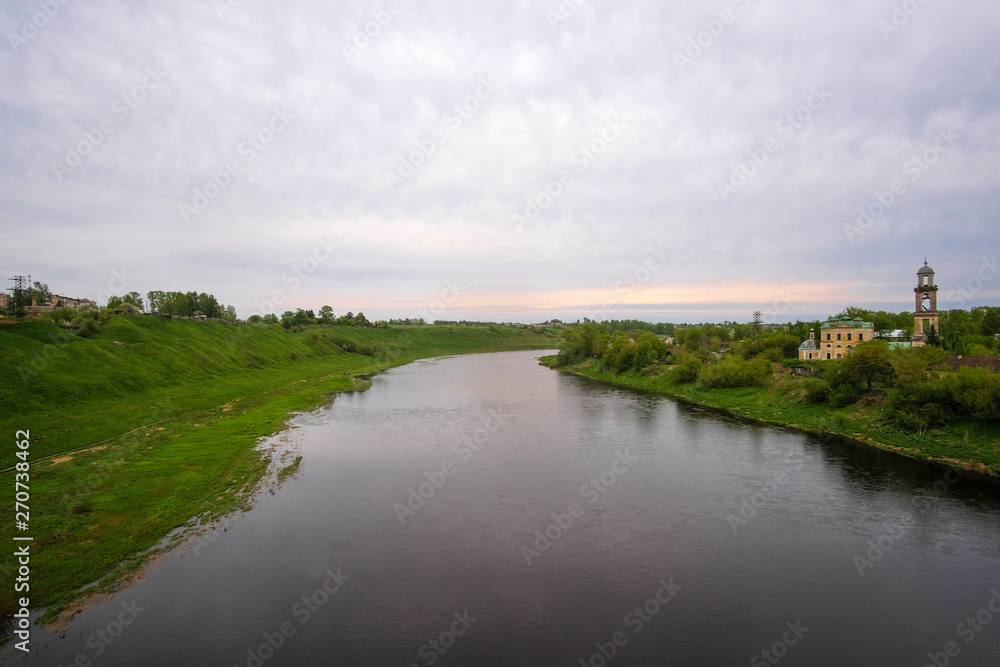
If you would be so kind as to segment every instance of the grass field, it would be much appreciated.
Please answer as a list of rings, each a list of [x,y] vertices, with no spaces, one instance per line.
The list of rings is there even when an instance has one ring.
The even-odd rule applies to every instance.
[[[887,424],[882,411],[883,394],[876,392],[864,398],[856,404],[836,409],[824,404],[814,405],[803,401],[805,392],[799,377],[781,373],[767,386],[734,388],[702,389],[695,383],[678,384],[671,379],[669,366],[655,367],[648,372],[629,372],[618,374],[602,370],[600,361],[591,359],[564,367],[557,367],[557,357],[544,357],[542,361],[551,367],[620,386],[655,392],[693,403],[719,409],[748,418],[816,433],[834,433],[907,456],[948,465],[955,465],[1000,479],[1000,425],[984,422],[956,421],[943,428],[932,429],[921,435],[906,433]]]
[[[420,358],[450,354],[556,347],[556,334],[506,327],[401,327],[387,329],[312,327],[297,333],[257,326],[122,316],[109,319],[94,338],[83,339],[40,320],[0,326],[0,433],[5,440],[0,467],[13,504],[16,459],[15,432],[29,430],[30,529],[21,535],[32,535],[30,597],[33,611],[46,606],[48,619],[80,596],[81,587],[96,583],[92,590],[106,590],[141,565],[163,538],[195,517],[211,518],[246,507],[269,462],[255,447],[260,438],[280,430],[292,412],[312,409],[328,401],[332,393],[364,386],[354,377]],[[12,614],[15,592],[7,585],[0,591],[0,614]],[[3,581],[13,581],[14,562],[9,551],[0,560]],[[5,535],[16,535],[13,511],[4,516]],[[369,355],[345,352],[344,347],[369,351]]]

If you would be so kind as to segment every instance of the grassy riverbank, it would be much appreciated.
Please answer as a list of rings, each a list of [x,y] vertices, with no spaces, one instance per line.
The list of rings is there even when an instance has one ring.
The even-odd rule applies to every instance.
[[[5,535],[31,535],[30,609],[48,608],[48,618],[80,596],[80,588],[97,582],[93,590],[110,589],[121,577],[140,566],[163,538],[195,517],[218,516],[246,506],[269,462],[255,447],[260,438],[280,430],[291,412],[309,410],[325,403],[333,392],[364,387],[355,377],[421,358],[452,354],[556,347],[558,340],[554,334],[510,327],[429,326],[388,328],[313,327],[294,333],[275,328],[137,316],[111,318],[93,338],[81,338],[40,320],[0,326],[0,433],[6,442],[0,463],[10,501],[14,494],[15,431],[30,431],[30,519],[28,531],[15,530],[13,510],[4,517]],[[14,586],[5,586],[0,595],[0,612],[5,618],[14,611]],[[0,561],[3,581],[13,582],[16,565],[8,550]]]
[[[678,383],[673,379],[671,366],[654,366],[642,372],[630,371],[619,373],[604,370],[601,360],[589,359],[559,367],[557,356],[550,356],[541,360],[549,367],[625,387],[654,392],[697,404],[719,409],[748,418],[816,433],[834,433],[911,457],[951,465],[958,465],[983,474],[1000,477],[1000,425],[969,420],[955,421],[943,427],[930,429],[922,434],[906,433],[888,423],[883,411],[884,395],[875,392],[857,403],[834,409],[827,404],[811,404],[806,401],[802,378],[782,372],[764,386],[704,389],[695,383]]]

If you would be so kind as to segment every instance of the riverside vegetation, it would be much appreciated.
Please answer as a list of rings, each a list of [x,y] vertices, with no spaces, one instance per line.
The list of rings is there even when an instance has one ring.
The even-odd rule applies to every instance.
[[[255,448],[261,438],[281,430],[291,413],[313,409],[327,402],[333,392],[363,388],[366,382],[355,377],[421,358],[451,354],[557,347],[556,332],[515,326],[381,326],[256,325],[104,314],[74,331],[40,319],[0,325],[0,378],[1,432],[13,442],[15,430],[30,430],[31,608],[46,608],[43,618],[50,621],[73,601],[94,592],[111,590],[159,549],[167,548],[181,529],[198,530],[227,513],[248,507],[269,465],[269,456]],[[14,447],[3,447],[0,468],[13,490]],[[0,594],[0,613],[9,618],[13,608],[14,588],[6,585]],[[9,552],[0,559],[3,581],[12,581],[16,565]],[[12,511],[4,519],[8,534],[15,534]],[[277,478],[293,474],[297,460]]]
[[[741,331],[722,326],[708,325],[675,330],[677,343],[671,347],[651,331],[613,332],[593,321],[565,329],[559,354],[542,360],[551,367],[627,387],[655,392],[750,418],[812,432],[837,434],[908,456],[965,468],[993,477],[1000,477],[1000,374],[990,368],[970,367],[952,368],[947,362],[950,353],[936,345],[898,350],[879,340],[862,344],[841,361],[801,361],[796,358],[799,337],[778,329],[753,336],[747,326]],[[972,336],[977,350],[997,354],[989,338]]]

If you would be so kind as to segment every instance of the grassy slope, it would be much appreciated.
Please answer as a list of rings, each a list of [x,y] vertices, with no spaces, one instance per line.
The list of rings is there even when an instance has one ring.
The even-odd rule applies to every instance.
[[[547,357],[543,360],[552,367],[621,386],[651,391],[754,419],[813,432],[832,432],[911,457],[949,464],[958,464],[985,474],[1000,476],[1000,426],[978,422],[956,422],[946,428],[934,429],[923,435],[906,434],[883,423],[879,395],[864,399],[857,404],[838,409],[825,405],[812,405],[804,402],[800,378],[783,375],[767,387],[757,387],[704,390],[693,384],[676,384],[670,378],[669,366],[650,374],[629,372],[618,375],[600,370],[601,363],[592,359],[566,367],[555,367],[556,357]]]
[[[290,413],[324,404],[331,392],[359,387],[354,376],[425,357],[446,354],[554,347],[555,338],[535,332],[503,328],[441,327],[370,329],[319,327],[295,334],[269,328],[144,317],[120,317],[109,320],[94,339],[80,339],[41,321],[0,326],[0,435],[11,445],[17,429],[30,429],[31,534],[35,540],[32,550],[31,608],[50,605],[53,613],[77,596],[80,587],[103,578],[106,584],[141,563],[150,547],[194,516],[217,515],[244,506],[268,464],[254,448],[260,437],[279,431]],[[394,352],[383,360],[344,352],[330,337],[389,345]],[[14,593],[8,586],[0,594],[0,613],[9,614]],[[4,446],[0,469],[16,464],[12,447]],[[5,581],[13,571],[10,555],[3,555],[0,566]],[[14,534],[12,511],[4,516],[5,535]],[[13,488],[14,474],[8,470],[6,487]]]

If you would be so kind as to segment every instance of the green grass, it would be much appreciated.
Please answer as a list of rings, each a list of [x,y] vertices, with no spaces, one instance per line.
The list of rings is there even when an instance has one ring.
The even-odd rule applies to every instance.
[[[679,384],[671,380],[669,366],[654,367],[642,373],[630,372],[617,375],[601,369],[601,361],[589,360],[563,367],[556,366],[557,358],[545,357],[542,361],[551,367],[624,387],[664,394],[680,400],[725,411],[743,417],[815,433],[834,433],[907,456],[949,465],[957,465],[989,476],[1000,477],[1000,425],[988,422],[956,421],[945,427],[930,430],[922,435],[906,433],[888,424],[882,409],[883,395],[877,392],[865,396],[857,404],[833,409],[827,404],[812,405],[804,401],[803,378],[781,373],[765,387],[702,389],[695,383]]]
[[[260,438],[280,430],[291,412],[310,410],[328,401],[332,392],[363,387],[354,377],[421,358],[449,354],[555,347],[557,340],[553,334],[503,327],[403,327],[384,329],[313,327],[294,334],[273,328],[137,316],[111,318],[93,339],[81,339],[40,320],[0,326],[0,432],[11,446],[1,448],[0,470],[16,465],[13,443],[16,430],[30,430],[30,531],[32,538],[30,607],[46,607],[49,619],[79,596],[82,587],[96,582],[95,590],[107,590],[143,563],[164,537],[198,517],[207,519],[246,507],[269,463],[254,447]],[[381,347],[377,357],[346,352],[332,341]],[[0,592],[0,613],[11,614],[15,594],[9,585]],[[11,581],[15,566],[8,552],[0,561],[4,581]],[[4,516],[8,536],[15,533],[13,511]],[[2,473],[13,496],[14,470]]]

